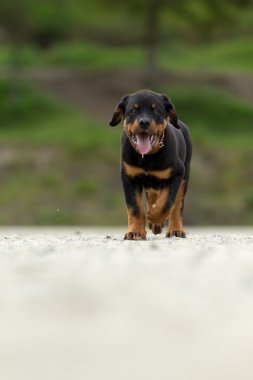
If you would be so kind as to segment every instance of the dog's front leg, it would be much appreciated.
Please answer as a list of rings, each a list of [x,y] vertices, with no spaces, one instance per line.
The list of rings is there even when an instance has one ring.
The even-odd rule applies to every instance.
[[[123,170],[121,175],[124,192],[128,215],[128,229],[124,237],[125,240],[146,240],[145,221],[145,215],[144,208],[142,202],[142,187],[138,184],[134,178],[130,178]]]

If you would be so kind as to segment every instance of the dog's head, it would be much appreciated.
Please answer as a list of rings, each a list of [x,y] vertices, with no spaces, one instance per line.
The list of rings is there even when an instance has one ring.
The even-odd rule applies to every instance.
[[[109,126],[117,126],[124,118],[124,126],[131,143],[137,152],[143,155],[150,153],[157,147],[162,137],[168,121],[176,128],[178,128],[176,111],[167,96],[148,90],[143,90],[132,94],[124,96],[116,108]]]

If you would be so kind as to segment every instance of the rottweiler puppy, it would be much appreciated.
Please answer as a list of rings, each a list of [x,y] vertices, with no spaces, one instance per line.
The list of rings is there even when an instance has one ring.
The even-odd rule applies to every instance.
[[[192,148],[191,140],[187,126],[177,118],[175,108],[167,96],[148,90],[142,90],[123,97],[115,109],[110,126],[116,126],[124,119],[124,127],[121,140],[121,176],[128,213],[128,229],[123,239],[132,240],[146,239],[146,219],[150,228],[155,235],[161,233],[165,223],[168,219],[168,228],[166,236],[170,237],[174,236],[184,238],[186,235],[183,228],[182,215],[184,204],[184,199],[188,186]],[[143,204],[143,191],[146,195],[146,214]]]

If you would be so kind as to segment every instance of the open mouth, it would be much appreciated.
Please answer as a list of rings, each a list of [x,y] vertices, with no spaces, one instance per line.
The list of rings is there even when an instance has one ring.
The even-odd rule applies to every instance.
[[[131,136],[131,140],[136,150],[142,155],[148,154],[156,145],[159,138],[159,133],[151,135],[150,135],[146,133],[140,133],[138,134],[134,134]]]

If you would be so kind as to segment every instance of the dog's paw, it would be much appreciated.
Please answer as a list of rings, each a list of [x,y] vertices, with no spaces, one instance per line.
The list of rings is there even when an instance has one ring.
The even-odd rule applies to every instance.
[[[124,236],[124,240],[146,240],[146,232],[130,231],[128,231]]]
[[[146,219],[148,223],[148,225],[163,225],[165,223],[165,219],[163,215],[162,216],[160,212],[153,213],[155,212],[147,212],[146,215]]]
[[[176,237],[185,238],[186,238],[186,233],[182,230],[170,230],[166,235],[166,237],[170,238],[174,236]]]
[[[150,223],[149,222],[148,227],[151,229],[153,233],[154,234],[156,235],[161,233],[164,226],[164,225],[165,224],[161,223],[156,224]]]

